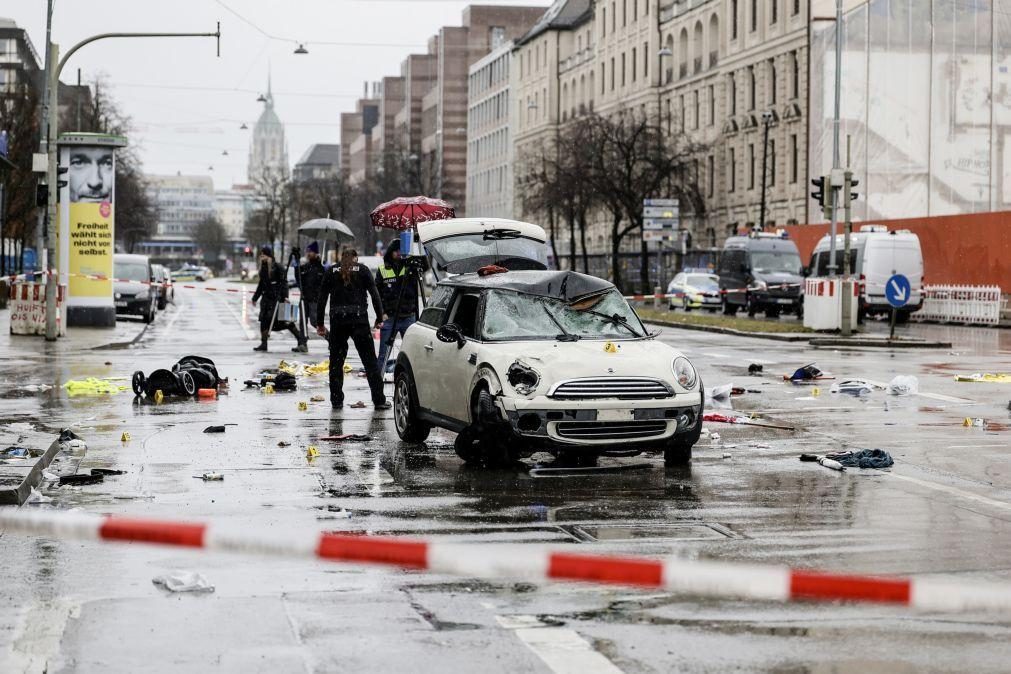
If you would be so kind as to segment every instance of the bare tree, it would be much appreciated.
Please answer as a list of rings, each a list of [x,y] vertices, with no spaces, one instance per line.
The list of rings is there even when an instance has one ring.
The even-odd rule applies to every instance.
[[[692,170],[693,160],[704,148],[682,136],[666,136],[656,117],[623,110],[611,116],[593,114],[581,121],[582,142],[592,150],[586,154],[587,166],[586,177],[611,215],[611,250],[614,281],[617,286],[621,284],[619,253],[622,241],[632,233],[639,232],[641,260],[639,286],[644,293],[650,290],[647,243],[643,235],[643,201],[662,193],[678,198],[697,215],[705,208]]]
[[[291,187],[291,181],[281,172],[266,167],[254,180],[254,187],[259,207],[253,214],[247,226],[247,237],[252,241],[276,246],[275,252],[278,259],[283,258],[291,218],[294,192]]]
[[[1,171],[3,180],[3,211],[0,216],[4,228],[0,234],[0,276],[15,271],[23,271],[23,251],[34,235],[37,227],[37,214],[35,202],[37,178],[31,171],[32,153],[36,151],[39,142],[38,95],[31,87],[24,86],[0,97],[0,130],[8,130],[8,159],[15,167],[6,171]],[[13,241],[18,251],[16,270],[6,268],[7,240]]]
[[[208,262],[216,262],[221,252],[227,248],[228,242],[227,234],[223,225],[217,217],[212,215],[201,220],[195,227],[193,231],[193,238],[203,253],[204,260]]]

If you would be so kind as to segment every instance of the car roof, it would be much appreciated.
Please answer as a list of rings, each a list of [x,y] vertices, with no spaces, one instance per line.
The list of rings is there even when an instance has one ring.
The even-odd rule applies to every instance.
[[[613,284],[600,278],[570,271],[521,270],[482,276],[472,273],[458,275],[442,281],[439,285],[485,289],[498,289],[545,297],[550,297],[567,301],[574,301],[584,297],[601,293],[614,288]]]
[[[146,263],[149,262],[149,256],[145,255],[137,254],[115,253],[114,256],[114,261],[129,262],[142,262]]]
[[[739,249],[743,250],[760,249],[770,250],[783,249],[789,249],[796,250],[796,244],[790,239],[775,237],[756,237],[737,236],[727,238],[723,249]]]

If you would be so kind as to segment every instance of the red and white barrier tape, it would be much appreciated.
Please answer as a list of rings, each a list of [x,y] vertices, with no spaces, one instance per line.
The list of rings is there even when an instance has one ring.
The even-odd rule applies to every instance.
[[[687,293],[677,294],[657,293],[655,294],[637,294],[624,296],[625,300],[642,301],[656,299],[679,299]],[[689,293],[691,294],[707,296],[704,294],[709,292],[708,296],[745,293],[754,291],[750,288],[737,288],[735,289],[724,289],[705,291],[705,293]],[[767,285],[763,290],[783,289],[804,286],[804,283],[786,283],[782,284]],[[859,288],[865,284],[863,281],[853,280],[854,294],[858,292]],[[832,294],[832,290],[824,290],[829,285],[822,285],[822,291],[816,294]],[[816,280],[823,284],[828,284],[828,280]]]
[[[925,611],[992,611],[1011,615],[1011,583],[989,583],[968,581],[840,575],[775,566],[760,566],[717,562],[594,555],[553,551],[537,546],[512,546],[448,543],[396,538],[322,533],[300,535],[290,532],[256,533],[226,525],[138,519],[73,512],[0,510],[0,526],[10,532],[49,538],[149,543],[228,552],[356,563],[371,563],[474,578],[538,581],[576,581],[668,590],[702,596],[782,601],[804,600],[869,602],[902,605]]]

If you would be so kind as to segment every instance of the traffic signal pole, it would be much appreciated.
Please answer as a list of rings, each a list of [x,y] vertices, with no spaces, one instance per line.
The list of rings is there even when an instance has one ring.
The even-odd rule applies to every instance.
[[[830,181],[831,185],[824,185],[832,194],[832,202],[830,236],[830,246],[828,267],[829,277],[834,279],[837,269],[836,259],[837,249],[836,242],[838,219],[839,190],[842,186],[842,169],[840,163],[840,136],[841,90],[842,37],[843,0],[836,0],[835,39],[834,105],[833,126],[833,161]]]

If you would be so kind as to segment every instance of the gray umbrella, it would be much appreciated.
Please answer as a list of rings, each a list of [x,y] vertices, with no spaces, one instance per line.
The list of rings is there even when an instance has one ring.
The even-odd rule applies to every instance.
[[[341,222],[328,218],[317,218],[303,223],[298,229],[299,234],[310,238],[328,241],[332,240],[340,243],[353,241],[355,236],[347,225]]]

